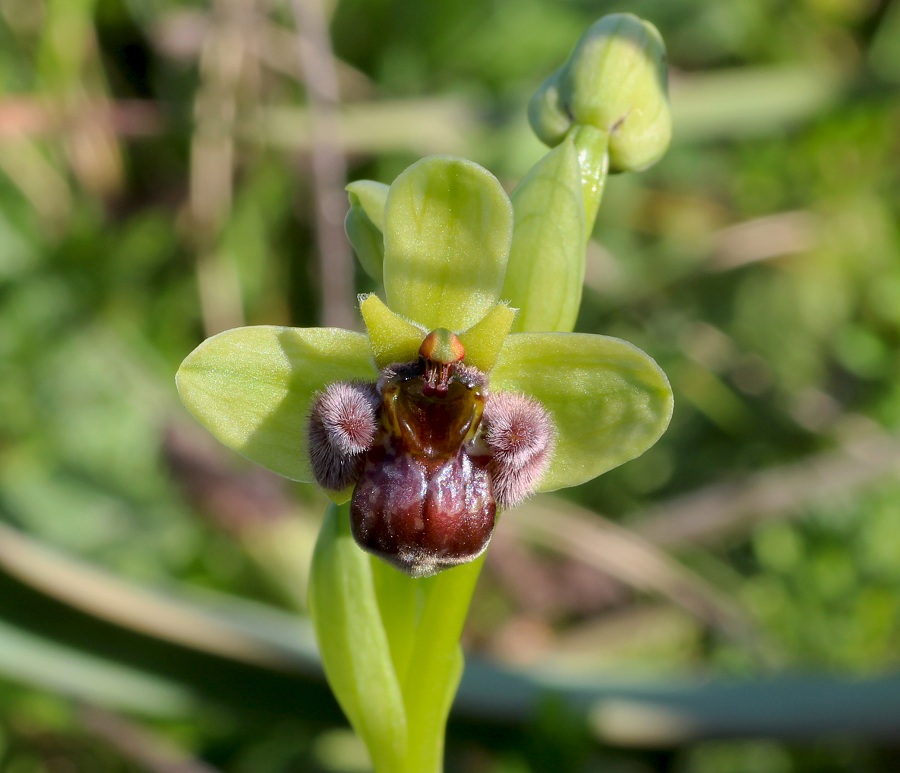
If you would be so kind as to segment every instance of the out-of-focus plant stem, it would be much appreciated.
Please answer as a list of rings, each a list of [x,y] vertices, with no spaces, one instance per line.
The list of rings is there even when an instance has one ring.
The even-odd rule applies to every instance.
[[[323,327],[352,328],[356,326],[356,317],[351,300],[354,296],[351,256],[344,234],[343,222],[347,207],[344,186],[346,179],[346,165],[339,138],[340,127],[337,112],[339,100],[338,77],[330,42],[325,11],[320,0],[292,0],[291,4],[297,27],[297,44],[300,67],[306,87],[310,112],[311,164],[316,216],[316,235],[318,254],[321,307],[320,320]]]
[[[246,61],[242,21],[252,14],[255,0],[216,0],[212,22],[204,39],[200,62],[201,85],[195,104],[195,128],[191,145],[190,199],[190,234],[197,256],[197,279],[204,328],[207,336],[244,323],[239,277],[233,261],[218,248],[217,242],[221,227],[231,211],[235,146],[234,127],[237,110],[237,95]]]

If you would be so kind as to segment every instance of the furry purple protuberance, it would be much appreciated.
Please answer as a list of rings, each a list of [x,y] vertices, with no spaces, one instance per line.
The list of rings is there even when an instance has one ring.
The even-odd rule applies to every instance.
[[[489,466],[494,494],[500,507],[514,507],[534,492],[550,461],[554,439],[553,423],[547,411],[536,401],[523,395],[502,392],[487,396],[482,420],[483,440],[490,452],[492,459]]]
[[[317,482],[325,488],[337,491],[345,488],[357,480],[361,471],[365,453],[371,445],[377,428],[376,413],[380,399],[375,385],[338,382],[329,386],[317,396],[311,408],[308,431],[311,467]]]

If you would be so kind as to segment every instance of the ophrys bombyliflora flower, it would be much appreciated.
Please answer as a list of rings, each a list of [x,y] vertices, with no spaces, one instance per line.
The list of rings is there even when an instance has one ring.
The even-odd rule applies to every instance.
[[[184,361],[177,378],[183,402],[221,441],[262,465],[295,480],[321,482],[338,502],[355,496],[360,524],[356,536],[364,545],[414,575],[424,575],[481,553],[495,520],[491,502],[510,507],[533,490],[548,491],[581,483],[644,452],[668,425],[672,407],[671,391],[664,374],[646,354],[625,341],[603,336],[569,333],[509,332],[515,312],[501,302],[513,221],[509,200],[495,177],[471,161],[433,156],[411,166],[390,185],[371,189],[383,230],[383,277],[386,303],[375,295],[364,296],[360,305],[368,335],[344,330],[257,326],[226,331],[204,342]],[[460,550],[444,550],[453,537],[447,523],[437,530],[446,537],[440,549],[429,552],[428,525],[421,515],[426,509],[462,523],[475,512],[484,524]],[[380,521],[397,516],[407,535],[394,541],[367,540],[366,515]],[[329,411],[350,416],[359,424],[342,438],[321,426]],[[535,446],[515,444],[517,422],[540,436]],[[340,453],[323,464],[315,462],[323,440],[337,444]],[[482,493],[466,505],[460,498],[469,487]],[[408,483],[418,476],[419,494],[410,495]]]

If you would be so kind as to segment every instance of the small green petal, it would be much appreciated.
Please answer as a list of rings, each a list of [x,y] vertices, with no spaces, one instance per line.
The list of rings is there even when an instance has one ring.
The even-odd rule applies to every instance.
[[[429,330],[442,327],[457,332],[468,329],[477,322],[497,303],[503,283],[510,242],[513,216],[510,202],[500,183],[489,172],[473,162],[451,157],[428,157],[414,164],[402,173],[390,187],[385,212],[385,241],[384,282],[387,304],[396,312],[421,324]]]
[[[383,368],[393,363],[415,361],[418,357],[418,352],[427,332],[391,311],[375,294],[362,297],[360,308],[368,333],[374,359],[379,368]]]
[[[635,346],[616,338],[583,334],[547,333],[522,333],[509,336],[491,376],[492,389],[530,394],[542,403],[553,415],[557,430],[556,447],[550,468],[541,483],[540,490],[549,491],[580,484],[641,454],[656,442],[668,425],[673,407],[672,392],[665,374],[651,358]]]
[[[225,331],[203,342],[183,362],[175,379],[184,406],[221,442],[255,462],[291,479],[310,482],[314,480],[308,461],[307,438],[308,411],[313,395],[332,382],[350,380],[377,380],[367,337],[361,334],[339,329],[304,329],[268,326],[256,326]]]
[[[466,364],[472,365],[485,372],[493,368],[505,340],[511,329],[517,310],[512,308],[505,304],[498,304],[484,318],[471,328],[460,334],[459,338],[465,349],[465,360]]]
[[[581,170],[573,141],[570,136],[550,152],[528,173],[511,196],[516,217],[511,252],[501,297],[520,310],[513,325],[516,331],[570,331],[574,326],[580,304],[584,274],[586,233]]]

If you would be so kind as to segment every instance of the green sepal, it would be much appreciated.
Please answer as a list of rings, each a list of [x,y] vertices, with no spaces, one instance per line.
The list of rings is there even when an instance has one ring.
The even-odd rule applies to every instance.
[[[491,377],[492,389],[530,394],[552,414],[556,429],[556,445],[551,465],[541,482],[540,491],[550,491],[580,484],[640,455],[656,442],[668,425],[673,410],[673,397],[667,378],[656,362],[638,348],[622,340],[604,336],[568,333],[524,333],[509,335]]]
[[[488,314],[472,327],[460,334],[459,338],[465,349],[465,363],[476,367],[485,372],[489,371],[494,365],[504,343],[506,336],[510,333],[517,311],[505,304],[498,304]]]
[[[574,326],[580,302],[584,275],[586,232],[581,170],[573,140],[567,138],[535,165],[512,194],[515,222],[511,251],[502,296],[519,310],[513,325],[514,331],[570,331]]]
[[[466,159],[434,156],[426,158],[408,167],[390,186],[385,211],[385,235],[384,282],[387,304],[391,309],[431,330],[443,327],[455,332],[464,331],[480,320],[498,302],[506,268],[513,221],[512,207],[500,183],[487,170]]]
[[[375,381],[378,375],[373,365],[368,338],[359,333],[333,328],[308,329],[268,326],[254,326],[225,331],[204,341],[183,362],[175,378],[182,403],[221,442],[262,466],[294,480],[309,482],[314,480],[308,461],[307,432],[308,413],[314,394],[335,381]]]
[[[387,635],[382,620],[369,556],[357,546],[350,531],[348,506],[332,506],[328,508],[313,554],[308,595],[310,616],[313,622],[325,672],[330,686],[351,724],[367,746],[376,771],[404,771],[408,742],[407,719],[400,682],[394,667]]]
[[[419,349],[428,332],[393,312],[374,293],[360,298],[360,310],[366,326],[373,355],[377,366],[383,368],[394,363],[416,361]]]
[[[384,209],[389,186],[371,180],[360,180],[346,186],[350,203],[350,207],[345,218],[345,232],[363,268],[370,277],[381,283],[383,274],[384,244],[383,232],[384,222]]]

